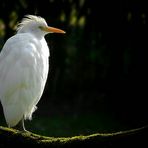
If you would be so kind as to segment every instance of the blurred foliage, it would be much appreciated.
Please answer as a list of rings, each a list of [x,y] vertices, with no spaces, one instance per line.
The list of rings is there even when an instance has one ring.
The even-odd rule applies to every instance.
[[[73,115],[94,114],[99,118],[101,112],[104,113],[111,113],[114,118],[115,122],[122,122],[129,126],[139,126],[147,123],[147,93],[146,89],[147,81],[147,56],[146,52],[148,48],[147,39],[147,16],[148,14],[146,2],[140,1],[124,1],[120,0],[117,2],[110,1],[80,0],[46,0],[42,1],[26,0],[15,0],[11,1],[5,0],[1,0],[0,11],[0,46],[1,48],[6,40],[15,33],[17,23],[27,14],[34,14],[44,17],[49,25],[61,28],[67,32],[65,36],[51,34],[45,37],[50,47],[51,56],[50,59],[50,71],[47,84],[42,98],[38,106],[41,113],[37,114],[48,114],[52,115],[56,114],[61,115]]]

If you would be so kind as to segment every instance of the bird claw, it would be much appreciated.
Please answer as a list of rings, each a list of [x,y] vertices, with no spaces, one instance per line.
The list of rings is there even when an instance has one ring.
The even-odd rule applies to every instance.
[[[26,128],[25,130],[24,121],[24,117],[17,125],[12,128],[16,129],[20,131],[27,132]]]

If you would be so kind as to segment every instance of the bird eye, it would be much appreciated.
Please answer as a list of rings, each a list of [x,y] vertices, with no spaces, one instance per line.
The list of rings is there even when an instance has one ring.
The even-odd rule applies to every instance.
[[[39,26],[39,27],[41,30],[46,32],[46,28],[43,26]]]
[[[39,26],[40,29],[43,30],[43,26]]]

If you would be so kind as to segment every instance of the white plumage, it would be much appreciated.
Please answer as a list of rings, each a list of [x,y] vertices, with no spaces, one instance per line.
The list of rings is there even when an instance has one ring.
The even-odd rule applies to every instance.
[[[18,26],[16,35],[13,36],[7,40],[0,54],[0,97],[1,103],[3,107],[4,115],[7,123],[9,127],[13,127],[17,125],[21,120],[26,119],[32,119],[32,113],[36,110],[36,106],[42,95],[45,85],[47,79],[49,63],[48,65],[49,51],[46,41],[45,42],[44,36],[48,33],[53,33],[51,32],[60,33],[65,33],[64,31],[56,28],[48,27],[46,22],[43,18],[31,15],[27,15]],[[24,126],[22,130],[25,130]]]

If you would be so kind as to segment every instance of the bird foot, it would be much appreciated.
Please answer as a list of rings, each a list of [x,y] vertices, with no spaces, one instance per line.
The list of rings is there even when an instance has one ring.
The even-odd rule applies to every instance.
[[[22,119],[17,125],[12,128],[25,132],[27,132],[27,130],[25,128],[24,123],[24,119]]]

